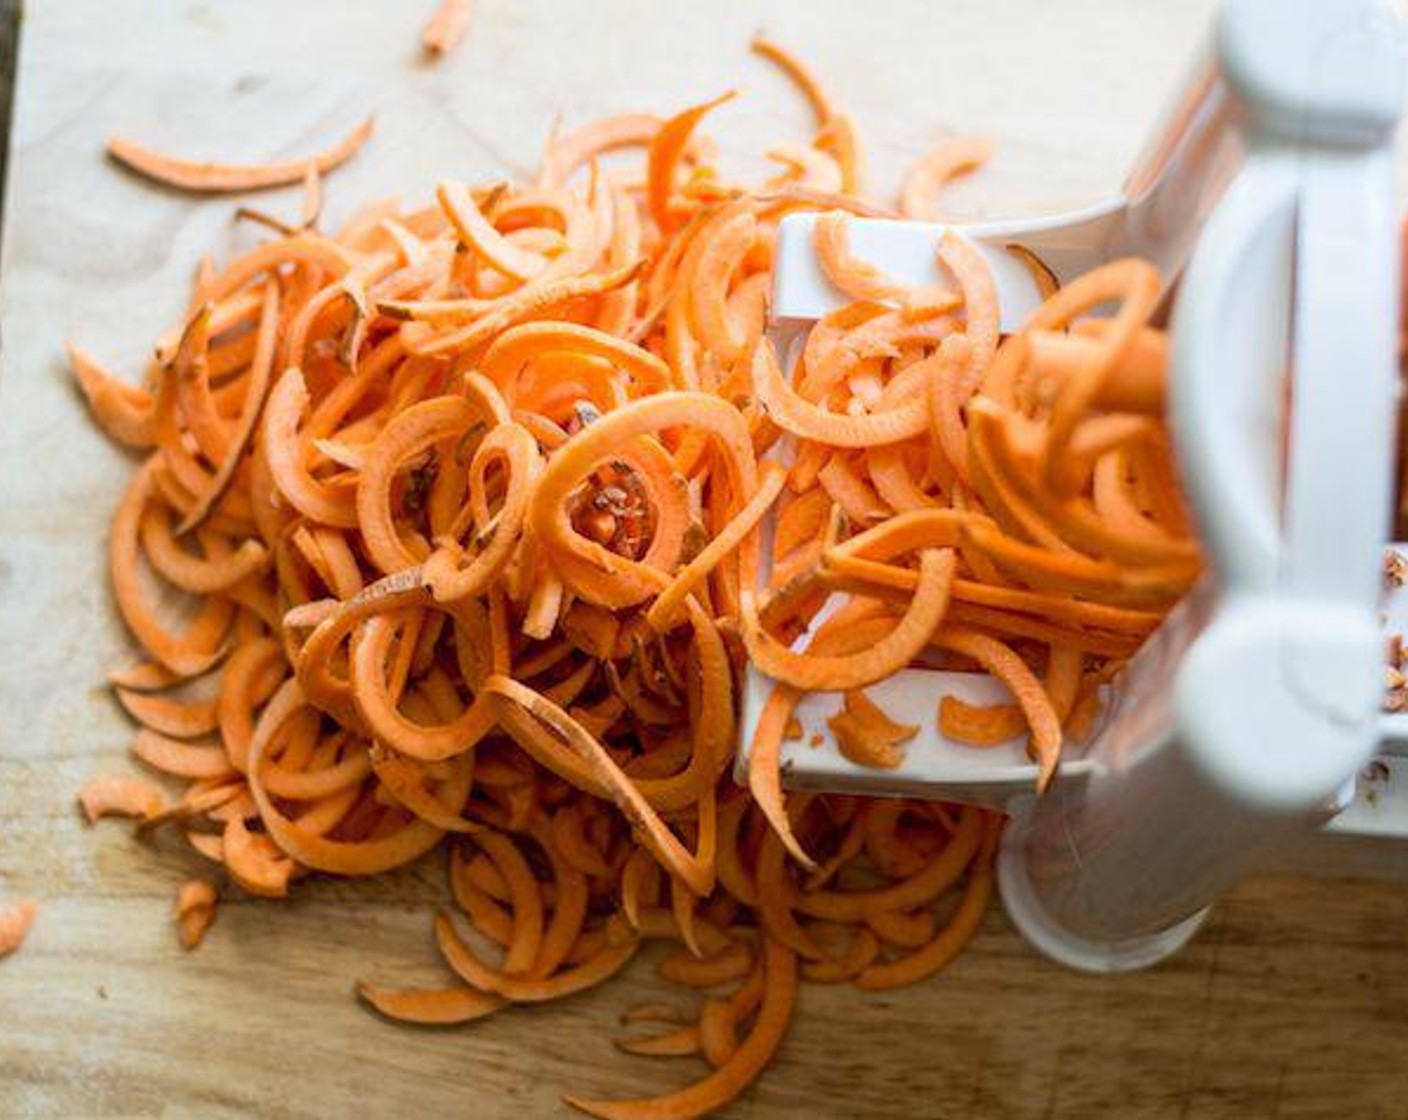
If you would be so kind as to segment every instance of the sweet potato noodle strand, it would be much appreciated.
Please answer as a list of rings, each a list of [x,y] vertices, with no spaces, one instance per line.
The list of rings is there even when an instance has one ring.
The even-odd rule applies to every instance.
[[[100,428],[144,457],[114,515],[109,550],[114,599],[145,659],[112,674],[123,707],[139,725],[132,754],[164,784],[109,774],[84,789],[85,810],[176,830],[247,892],[279,898],[307,874],[376,875],[446,845],[457,916],[436,919],[437,940],[457,982],[429,989],[362,983],[359,995],[383,1016],[423,1024],[460,1024],[597,985],[625,967],[646,939],[676,942],[659,972],[697,995],[699,1009],[661,1034],[621,1041],[633,1053],[700,1054],[713,1071],[688,1088],[649,1100],[569,1102],[598,1117],[689,1117],[722,1107],[754,1080],[783,1040],[799,979],[885,989],[938,971],[977,929],[989,899],[999,818],[978,808],[783,793],[785,744],[812,731],[833,734],[858,765],[901,766],[918,728],[894,722],[863,689],[917,663],[992,674],[1012,699],[982,708],[946,696],[933,715],[946,736],[980,747],[1027,738],[1039,787],[1057,779],[1065,740],[1092,723],[1104,684],[1199,572],[1161,421],[1166,346],[1148,322],[1157,280],[1141,262],[1117,262],[1055,293],[1023,333],[1000,338],[996,290],[981,257],[952,233],[935,248],[942,284],[909,290],[851,251],[850,216],[886,212],[854,194],[863,163],[854,128],[805,65],[762,37],[753,46],[799,89],[818,131],[771,153],[782,170],[755,188],[725,178],[701,126],[727,95],[668,118],[632,113],[553,136],[533,184],[444,180],[418,209],[375,203],[334,231],[320,230],[321,178],[366,138],[361,131],[323,155],[258,168],[190,164],[118,142],[115,154],[168,184],[213,191],[304,181],[306,219],[221,267],[203,266],[184,321],[161,339],[139,385],[72,346],[74,374]],[[778,221],[795,210],[815,210],[820,263],[851,302],[823,318],[789,369],[763,335]],[[777,682],[754,733],[744,790],[731,781],[738,729],[736,676],[744,656]],[[971,143],[930,156],[905,192],[906,209],[927,214],[943,181],[984,157]],[[217,891],[202,878],[182,891],[181,936],[193,945],[211,923]],[[809,689],[847,693],[828,727],[803,728],[794,716]],[[426,32],[432,50],[449,50],[470,6],[448,2]]]

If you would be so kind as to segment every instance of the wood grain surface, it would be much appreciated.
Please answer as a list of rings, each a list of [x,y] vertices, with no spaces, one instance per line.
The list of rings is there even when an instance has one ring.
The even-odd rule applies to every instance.
[[[748,93],[720,128],[730,155],[798,134],[806,119],[781,81],[746,57],[747,36],[763,26],[816,62],[870,137],[872,182],[889,191],[902,164],[939,136],[973,130],[997,137],[1002,153],[986,180],[957,194],[953,205],[975,216],[1090,199],[1113,185],[1201,32],[1209,3],[1008,0],[726,3],[479,0],[466,48],[435,69],[418,59],[416,34],[429,2],[48,0],[26,10],[3,242],[0,401],[0,899],[32,894],[43,908],[29,944],[0,965],[0,1116],[529,1117],[558,1114],[561,1089],[599,1095],[661,1090],[699,1076],[697,1064],[628,1058],[610,1046],[619,1010],[661,996],[647,956],[617,983],[559,1005],[511,1012],[462,1030],[414,1030],[379,1021],[351,998],[355,978],[414,983],[440,977],[428,926],[445,893],[439,859],[369,883],[307,881],[284,906],[232,895],[198,953],[179,951],[169,914],[173,889],[196,858],[170,842],[139,843],[122,827],[83,828],[72,802],[88,775],[123,767],[130,730],[100,680],[128,651],[102,577],[106,522],[131,464],[91,432],[61,363],[62,340],[71,336],[135,374],[156,333],[174,321],[198,254],[235,246],[231,201],[198,202],[139,183],[102,159],[102,138],[113,129],[187,151],[262,156],[309,150],[370,108],[380,112],[378,137],[330,186],[334,214],[382,193],[422,196],[438,175],[507,176],[530,170],[550,122],[640,106],[665,111],[734,84]],[[1104,980],[1075,975],[1038,960],[997,913],[961,960],[930,984],[883,996],[809,986],[778,1062],[730,1114],[741,1117],[1215,1117],[1408,1115],[1408,896],[1400,885],[1277,875],[1245,884],[1215,910],[1204,932],[1181,957],[1146,973]],[[1404,857],[1380,850],[1379,869],[1402,873]],[[261,203],[288,212],[297,196],[275,193]]]

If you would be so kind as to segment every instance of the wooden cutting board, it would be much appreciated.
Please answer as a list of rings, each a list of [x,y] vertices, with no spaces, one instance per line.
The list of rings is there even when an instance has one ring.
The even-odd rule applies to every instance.
[[[132,464],[91,432],[61,360],[70,336],[134,375],[156,334],[176,320],[198,255],[232,248],[232,201],[199,202],[137,182],[102,159],[102,138],[116,127],[163,147],[256,157],[307,151],[373,108],[380,114],[376,140],[329,188],[334,215],[385,192],[422,197],[438,175],[519,175],[530,169],[556,113],[572,121],[632,107],[667,111],[736,84],[748,93],[720,128],[731,155],[801,135],[806,116],[780,80],[747,57],[747,37],[761,25],[817,63],[869,137],[873,181],[891,191],[900,166],[936,138],[965,129],[995,136],[1002,151],[984,182],[955,193],[954,208],[970,216],[1089,199],[1114,183],[1199,34],[1209,3],[988,0],[667,4],[480,0],[466,48],[435,68],[418,58],[416,34],[429,2],[49,0],[26,12],[4,227],[0,479],[0,898],[35,895],[43,907],[29,944],[0,967],[0,1114],[7,1116],[534,1116],[555,1114],[560,1089],[604,1096],[659,1091],[699,1076],[699,1065],[630,1059],[611,1048],[620,1009],[661,997],[648,957],[621,980],[578,999],[446,1031],[401,1029],[365,1013],[350,995],[355,978],[428,983],[440,977],[428,924],[445,891],[438,861],[368,883],[309,881],[283,906],[232,895],[198,953],[178,950],[169,913],[174,885],[197,864],[177,843],[139,843],[121,826],[84,829],[73,807],[74,790],[90,775],[124,767],[130,729],[100,682],[128,653],[103,577],[106,522]],[[1397,886],[1277,877],[1246,884],[1216,910],[1204,934],[1179,959],[1140,975],[1100,980],[1066,973],[1034,957],[997,913],[958,963],[930,984],[885,996],[809,986],[778,1062],[732,1115],[834,1117],[1403,1115],[1401,1033],[1408,1018],[1408,898]],[[290,214],[297,193],[248,200]]]

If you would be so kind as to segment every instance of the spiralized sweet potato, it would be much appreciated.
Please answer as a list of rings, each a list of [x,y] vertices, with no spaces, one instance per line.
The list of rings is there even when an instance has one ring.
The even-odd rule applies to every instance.
[[[112,675],[121,704],[141,726],[132,753],[182,791],[173,799],[130,776],[99,778],[79,795],[89,816],[134,815],[142,828],[175,827],[244,892],[283,898],[306,872],[373,876],[447,847],[456,911],[435,918],[437,945],[459,982],[430,989],[360,983],[360,998],[386,1018],[453,1025],[604,984],[650,939],[677,943],[659,973],[695,996],[696,1009],[662,1033],[619,1043],[629,1052],[702,1057],[711,1072],[680,1091],[634,1101],[566,1100],[590,1115],[636,1119],[704,1116],[742,1093],[781,1046],[802,979],[879,990],[934,974],[975,934],[989,901],[1000,818],[977,808],[783,793],[781,755],[805,691],[848,693],[829,729],[858,764],[896,766],[917,728],[894,722],[862,689],[926,659],[992,674],[1012,702],[982,709],[948,698],[932,718],[975,749],[1027,735],[1041,787],[1057,775],[1066,730],[1091,719],[1100,688],[1198,574],[1199,557],[1175,486],[1161,419],[1165,345],[1148,321],[1158,280],[1142,262],[1118,262],[1054,293],[1025,331],[1001,339],[995,288],[979,253],[952,234],[937,249],[943,285],[907,290],[850,251],[850,216],[888,212],[856,195],[863,162],[855,127],[807,68],[762,36],[753,47],[796,85],[817,119],[811,140],[772,151],[781,172],[755,187],[726,180],[701,129],[731,93],[667,117],[629,113],[552,138],[533,184],[442,182],[419,209],[373,204],[337,231],[320,228],[322,176],[361,147],[371,122],[322,155],[257,167],[191,164],[115,139],[114,155],[162,183],[212,192],[304,181],[301,223],[261,219],[273,235],[224,266],[203,267],[185,320],[161,342],[141,388],[72,346],[73,372],[100,428],[144,456],[114,517],[109,552],[114,598],[145,659]],[[816,210],[820,263],[851,303],[818,322],[792,369],[763,336],[778,222],[789,212]],[[746,789],[733,785],[739,661],[777,680],[752,741]],[[905,191],[905,209],[927,214],[941,183],[986,155],[971,145],[930,156]],[[180,941],[193,947],[214,919],[217,886],[195,879],[177,895]],[[431,51],[451,48],[470,6],[450,0],[424,33]],[[634,174],[600,168],[599,156],[631,148],[642,156]],[[169,592],[192,601],[178,624],[165,609]]]

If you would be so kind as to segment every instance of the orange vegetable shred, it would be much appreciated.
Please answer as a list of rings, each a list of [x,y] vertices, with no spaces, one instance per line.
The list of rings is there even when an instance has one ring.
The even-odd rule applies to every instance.
[[[72,369],[98,427],[143,457],[113,518],[108,559],[117,607],[142,654],[110,678],[138,730],[132,754],[172,792],[127,775],[95,778],[78,795],[88,819],[125,814],[144,830],[173,827],[234,886],[261,897],[287,897],[307,873],[372,876],[445,849],[453,904],[433,924],[453,984],[423,988],[361,982],[360,999],[388,1019],[449,1027],[607,983],[650,940],[670,941],[659,977],[682,993],[679,1006],[637,1008],[623,1020],[666,1022],[664,1032],[619,1041],[629,1053],[695,1057],[704,1073],[688,1086],[632,1101],[566,1100],[593,1117],[678,1120],[721,1109],[755,1081],[783,1042],[803,980],[883,990],[937,973],[978,930],[991,897],[1000,816],[978,808],[783,791],[784,752],[805,747],[796,705],[812,690],[846,694],[827,731],[859,766],[902,766],[920,728],[895,722],[865,689],[917,664],[989,673],[1012,695],[988,709],[946,698],[929,719],[974,749],[1025,741],[1035,786],[1057,778],[1066,737],[1094,720],[1101,688],[1199,574],[1199,553],[1176,487],[1162,417],[1166,345],[1150,322],[1158,279],[1142,262],[1117,262],[1054,293],[1022,333],[1000,336],[996,290],[980,255],[954,234],[937,248],[942,286],[911,291],[849,251],[852,216],[888,212],[857,194],[863,160],[857,131],[810,70],[762,36],[752,46],[791,80],[816,119],[813,136],[770,152],[781,170],[761,184],[738,183],[720,168],[702,126],[730,93],[669,116],[630,113],[552,137],[534,183],[443,181],[410,209],[376,202],[336,229],[321,226],[322,177],[362,147],[371,121],[322,154],[258,166],[193,163],[114,137],[111,154],[152,180],[193,191],[235,191],[304,182],[302,223],[263,222],[266,240],[221,265],[203,265],[184,320],[161,340],[139,386],[73,345]],[[817,211],[817,253],[849,303],[819,321],[789,367],[764,335],[779,221]],[[932,216],[942,183],[986,159],[986,145],[961,142],[928,156],[904,189],[905,212]],[[776,682],[750,746],[746,788],[734,784],[743,658]],[[193,878],[176,895],[179,941],[193,948],[211,926],[222,885]],[[426,49],[443,54],[462,34],[470,3],[446,0],[424,32]],[[33,910],[0,915],[0,953],[19,943]]]
[[[199,945],[214,920],[219,896],[215,885],[207,880],[196,879],[185,882],[178,889],[175,910],[179,941],[184,949],[193,949]]]
[[[303,182],[311,170],[319,174],[325,174],[346,162],[371,138],[375,119],[368,117],[334,145],[310,157],[258,164],[237,164],[199,161],[161,153],[138,142],[116,134],[110,137],[107,144],[108,153],[115,159],[139,174],[168,186],[193,192],[220,193],[248,191]]]
[[[10,955],[20,948],[28,935],[38,912],[38,905],[33,900],[23,900],[0,908],[0,958]]]
[[[454,49],[464,35],[471,15],[472,0],[441,0],[440,4],[422,31],[422,42],[426,50],[435,54],[444,54]]]

